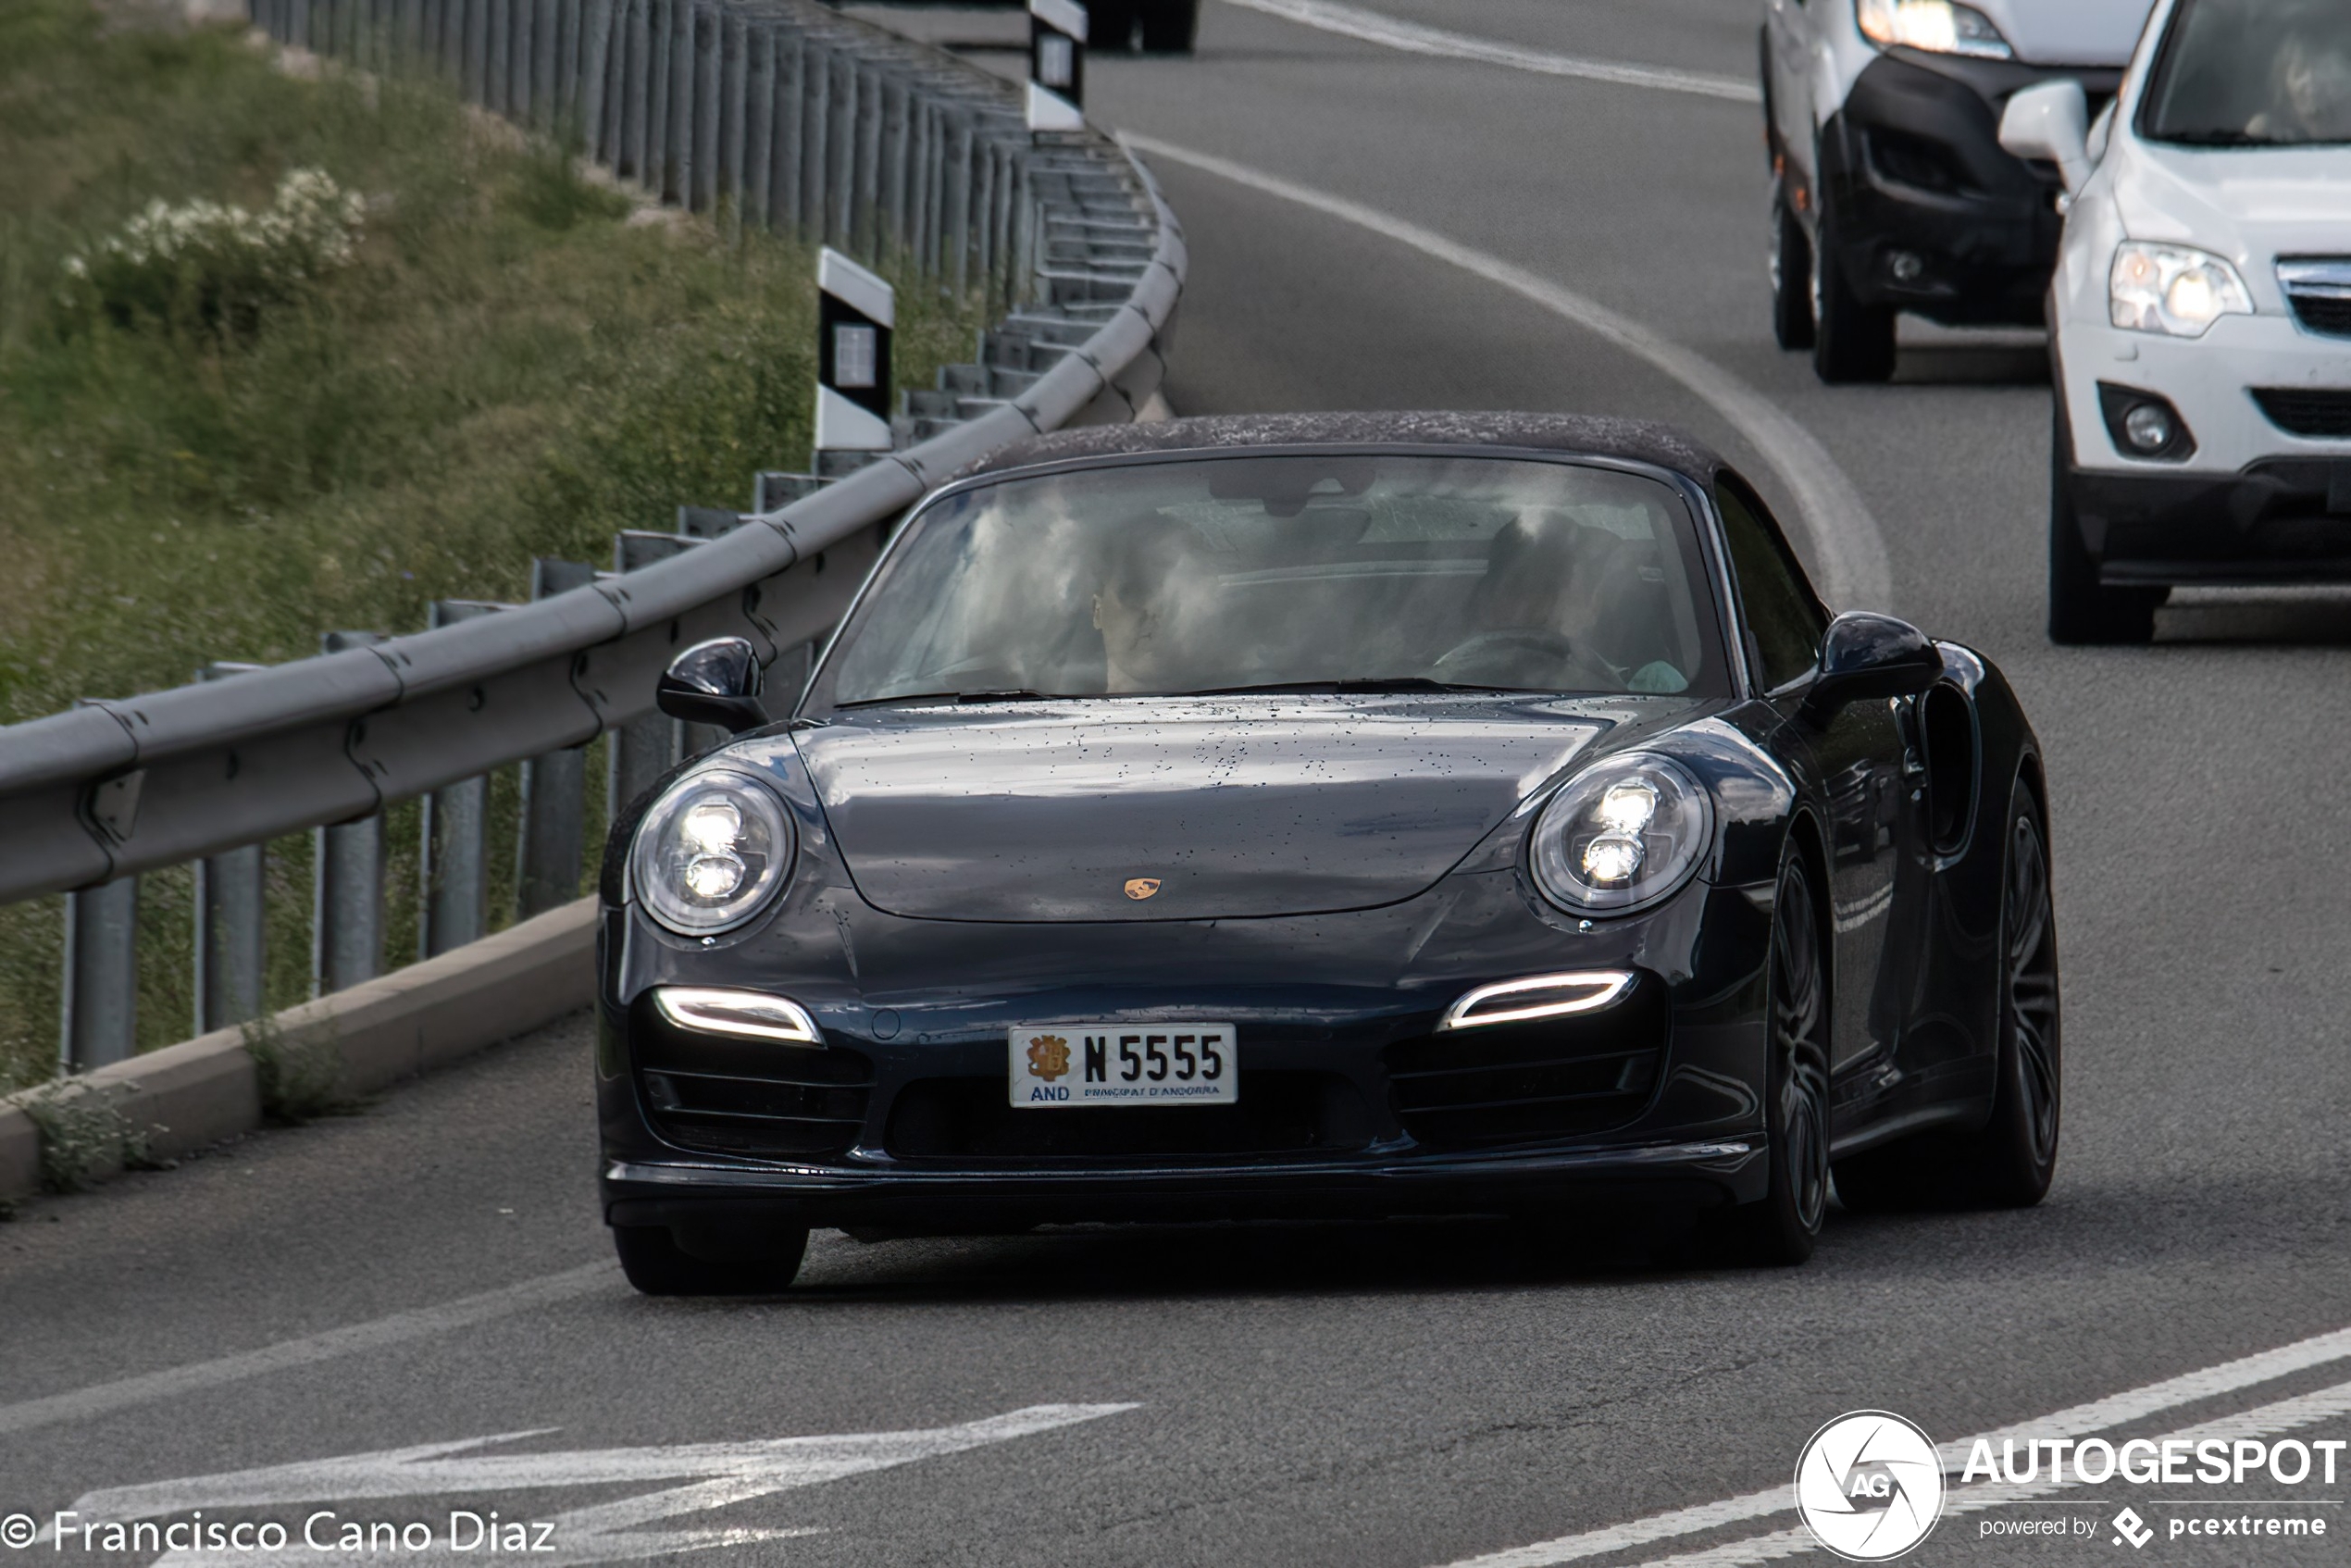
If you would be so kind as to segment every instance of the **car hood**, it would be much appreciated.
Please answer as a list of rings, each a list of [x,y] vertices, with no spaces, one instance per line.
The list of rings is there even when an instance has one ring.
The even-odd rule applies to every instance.
[[[2121,67],[2130,61],[2152,7],[2153,0],[1972,0],[1997,26],[2021,62],[2045,66]]]
[[[2133,142],[2113,183],[2114,197],[2124,231],[2133,239],[2189,244],[2230,257],[2245,273],[2247,283],[2265,298],[2276,292],[2270,264],[2279,255],[2351,255],[2351,149],[2330,147],[2259,149],[2187,149]]]
[[[1131,921],[1303,915],[1402,901],[1432,885],[1526,799],[1605,733],[1689,713],[1686,701],[1462,700],[1354,698],[1126,700],[857,711],[794,736],[840,852],[863,897],[882,911],[910,917],[988,921]],[[1138,877],[1158,883],[1149,898],[1126,890]]]

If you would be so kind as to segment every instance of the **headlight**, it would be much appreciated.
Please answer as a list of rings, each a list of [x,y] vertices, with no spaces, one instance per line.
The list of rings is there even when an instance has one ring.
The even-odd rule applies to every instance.
[[[2110,319],[2117,328],[2191,338],[2202,337],[2219,317],[2231,314],[2255,314],[2245,283],[2232,264],[2221,257],[2186,247],[2126,242],[2118,248],[2110,272]]]
[[[1858,0],[1857,18],[1862,34],[1882,47],[1906,46],[1928,52],[2004,59],[2013,58],[2013,49],[1990,19],[1975,7],[1954,0]]]
[[[793,855],[794,840],[790,821],[774,796],[753,778],[734,771],[712,768],[678,780],[649,810],[638,828],[630,863],[633,890],[658,923],[684,936],[707,936],[733,928],[754,917],[785,884]]]
[[[1544,809],[1532,838],[1531,863],[1536,882],[1548,899],[1578,914],[1619,915],[1648,906],[1675,891],[1692,874],[1711,841],[1711,807],[1706,792],[1681,765],[1661,755],[1636,753],[1603,759],[1567,782]]]

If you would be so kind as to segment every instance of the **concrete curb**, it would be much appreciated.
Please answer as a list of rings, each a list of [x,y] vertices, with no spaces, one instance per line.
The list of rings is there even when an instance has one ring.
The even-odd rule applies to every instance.
[[[554,1021],[592,1002],[597,900],[583,899],[439,957],[277,1014],[275,1026],[288,1039],[330,1040],[340,1059],[343,1091],[367,1094]],[[78,1078],[0,1098],[0,1201],[19,1198],[41,1188],[41,1133],[27,1107],[45,1099],[63,1110],[97,1097],[144,1139],[152,1157],[173,1158],[258,1127],[264,1115],[257,1073],[241,1029],[230,1027],[95,1070]],[[105,1179],[119,1166],[102,1161],[84,1179]]]

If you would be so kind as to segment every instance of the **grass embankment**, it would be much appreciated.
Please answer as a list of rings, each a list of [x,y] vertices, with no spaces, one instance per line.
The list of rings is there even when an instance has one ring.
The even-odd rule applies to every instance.
[[[747,505],[754,469],[805,466],[815,367],[812,251],[760,233],[728,239],[706,226],[632,223],[627,199],[578,178],[566,159],[472,118],[437,81],[292,79],[232,30],[126,25],[78,0],[12,0],[0,6],[0,723],[52,714],[85,695],[121,695],[185,682],[207,660],[277,662],[308,655],[328,628],[417,629],[433,598],[522,598],[533,554],[607,563],[616,528],[668,528],[676,504]],[[170,270],[143,295],[81,278],[152,204],[205,200],[265,213],[294,173],[310,168],[362,200],[350,255],[269,287],[222,285]],[[59,900],[0,909],[0,1088],[47,1076],[56,1053]],[[184,869],[146,877],[142,895],[141,1047],[183,1039],[191,1029],[191,875]],[[272,845],[269,1004],[307,995],[309,846],[306,838]],[[980,310],[902,277],[898,367],[911,385],[968,352]],[[388,964],[414,956],[414,806],[394,809]],[[492,886],[493,925],[502,923],[512,891]]]

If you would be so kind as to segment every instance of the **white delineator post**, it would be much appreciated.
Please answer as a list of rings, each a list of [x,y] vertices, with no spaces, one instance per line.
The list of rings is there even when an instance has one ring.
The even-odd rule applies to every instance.
[[[889,451],[894,444],[888,409],[891,385],[890,341],[894,325],[894,291],[887,281],[830,248],[820,251],[818,385],[815,444],[818,451]]]
[[[1028,0],[1031,21],[1031,73],[1026,93],[1026,125],[1031,131],[1074,131],[1083,128],[1083,77],[1088,22],[1087,8],[1076,0]]]

